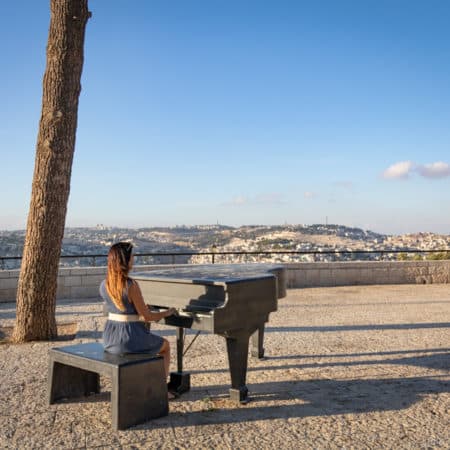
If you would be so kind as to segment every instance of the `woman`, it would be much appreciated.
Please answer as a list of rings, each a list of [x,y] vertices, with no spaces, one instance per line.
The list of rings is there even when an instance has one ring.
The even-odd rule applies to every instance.
[[[167,340],[149,331],[144,322],[157,321],[176,313],[175,307],[162,312],[151,312],[145,303],[138,283],[128,276],[133,264],[132,243],[120,242],[111,246],[108,254],[107,273],[106,279],[100,284],[100,295],[106,303],[109,313],[103,334],[104,351],[116,354],[133,353],[154,353],[163,356],[166,377],[169,373],[170,357],[170,346]],[[173,393],[169,395],[170,399],[174,397]]]

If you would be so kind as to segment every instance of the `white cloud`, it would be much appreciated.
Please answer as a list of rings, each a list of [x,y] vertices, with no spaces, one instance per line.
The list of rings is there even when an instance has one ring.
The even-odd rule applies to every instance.
[[[430,164],[420,165],[417,168],[417,172],[422,176],[426,178],[442,178],[450,176],[450,165],[446,163],[442,162],[435,162]]]
[[[309,199],[313,199],[317,197],[317,194],[315,192],[307,191],[305,192],[304,193],[304,198]]]
[[[398,162],[392,165],[385,170],[382,175],[384,179],[407,179],[414,172],[425,178],[435,179],[449,177],[450,175],[450,164],[441,161],[427,164],[417,164],[411,161],[401,161],[403,162]]]
[[[390,166],[383,172],[382,176],[386,179],[407,179],[415,166],[412,161],[401,161]]]

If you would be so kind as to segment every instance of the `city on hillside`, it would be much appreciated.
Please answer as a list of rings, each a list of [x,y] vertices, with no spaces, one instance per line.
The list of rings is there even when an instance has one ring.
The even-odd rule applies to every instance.
[[[341,225],[315,224],[311,225],[258,225],[235,227],[220,225],[209,225],[141,228],[136,229],[100,226],[89,228],[66,228],[63,240],[61,266],[80,266],[105,265],[108,248],[116,241],[129,241],[133,243],[137,257],[136,264],[211,263],[213,256],[216,263],[251,262],[274,262],[279,263],[325,261],[421,259],[426,258],[436,259],[447,258],[450,254],[442,251],[450,249],[450,235],[441,235],[430,233],[421,233],[393,236]],[[0,269],[14,269],[19,267],[24,243],[25,231],[0,231]],[[416,251],[425,251],[434,253],[421,253]]]

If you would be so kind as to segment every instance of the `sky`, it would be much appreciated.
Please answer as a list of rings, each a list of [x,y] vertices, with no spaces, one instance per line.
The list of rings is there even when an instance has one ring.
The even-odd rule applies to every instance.
[[[413,0],[89,0],[92,16],[87,25],[77,133],[66,226],[108,226],[147,227],[220,223],[224,225],[333,223],[390,234],[422,232],[450,233],[450,3],[446,0],[417,1]],[[3,24],[0,30],[3,64],[0,74],[1,230],[26,228],[42,96],[42,85],[50,13],[48,0],[2,1]]]

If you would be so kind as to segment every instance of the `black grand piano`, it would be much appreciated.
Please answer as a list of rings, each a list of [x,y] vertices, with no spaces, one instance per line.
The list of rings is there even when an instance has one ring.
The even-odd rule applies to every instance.
[[[277,310],[277,299],[286,296],[286,271],[283,266],[271,264],[213,264],[186,266],[154,271],[132,273],[132,277],[139,282],[145,302],[156,309],[176,308],[179,315],[167,317],[162,323],[177,327],[177,372],[171,372],[169,387],[181,393],[190,389],[190,375],[183,370],[184,330],[187,328],[222,335],[226,341],[231,380],[230,397],[238,402],[246,402],[248,398],[248,390],[246,386],[247,363],[250,338],[252,344],[251,355],[260,358],[264,356],[263,340],[265,323],[268,321],[270,312]]]

